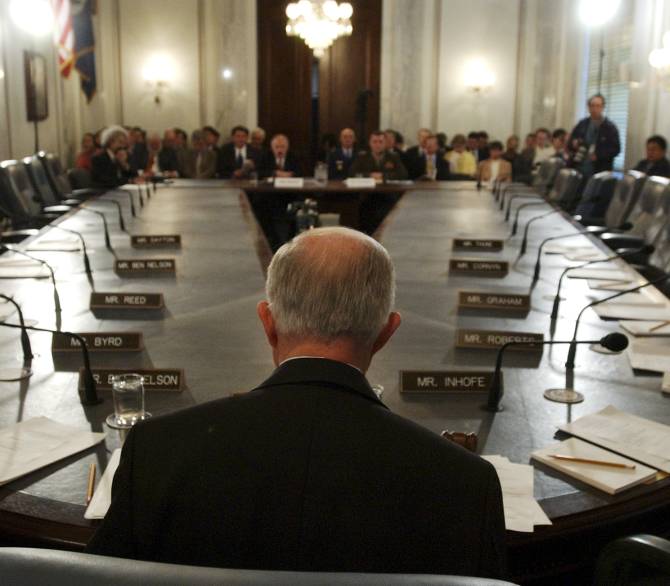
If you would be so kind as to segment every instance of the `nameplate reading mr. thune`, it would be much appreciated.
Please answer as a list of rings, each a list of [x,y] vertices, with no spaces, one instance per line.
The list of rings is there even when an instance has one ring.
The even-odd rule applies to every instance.
[[[450,273],[457,275],[466,275],[490,277],[501,278],[507,275],[509,268],[508,262],[504,261],[492,261],[481,259],[476,259],[455,258],[450,259],[449,266]]]
[[[463,394],[487,392],[492,382],[493,372],[489,371],[400,371],[400,392],[405,393],[448,393]]]
[[[113,377],[117,375],[132,373],[141,374],[144,379],[144,385],[145,391],[168,391],[179,392],[183,390],[184,386],[184,373],[182,369],[174,369],[162,368],[160,369],[92,369],[92,374],[98,390],[111,390]],[[83,381],[84,369],[79,369],[79,389],[83,389]]]
[[[503,240],[482,239],[453,239],[453,250],[457,251],[464,250],[482,252],[499,252],[503,250],[504,242]]]
[[[140,248],[144,249],[149,248],[181,248],[181,235],[175,234],[170,235],[135,235],[131,236],[131,246],[134,248]]]
[[[101,309],[133,309],[156,310],[163,309],[164,305],[163,293],[110,293],[96,292],[91,294],[90,305],[90,310]]]
[[[174,276],[176,271],[176,264],[174,259],[129,259],[125,260],[116,260],[114,268],[116,274],[123,277],[146,276]]]
[[[526,294],[509,294],[482,292],[459,291],[459,295],[458,304],[459,308],[481,310],[498,310],[521,313],[523,312],[527,313],[530,309],[530,296]]]
[[[143,350],[143,341],[141,332],[99,332],[97,333],[78,333],[85,341],[87,348],[90,352],[101,352],[114,351],[135,352]],[[60,334],[54,334],[52,338],[52,352],[69,352],[80,351],[80,345],[79,341],[71,337]]]

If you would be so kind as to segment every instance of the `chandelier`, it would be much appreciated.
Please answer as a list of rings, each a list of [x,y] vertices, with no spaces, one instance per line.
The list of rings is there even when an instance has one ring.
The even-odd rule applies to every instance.
[[[338,3],[334,0],[302,0],[288,4],[285,15],[289,18],[286,29],[287,36],[299,36],[313,52],[316,57],[322,57],[326,49],[330,47],[335,40],[343,36],[351,36],[353,29],[351,22],[351,17],[353,13],[353,6],[347,2]]]

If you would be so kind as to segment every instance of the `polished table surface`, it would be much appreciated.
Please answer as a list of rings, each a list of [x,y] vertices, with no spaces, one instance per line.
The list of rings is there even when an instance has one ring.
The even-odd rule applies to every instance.
[[[480,453],[505,455],[513,462],[528,463],[530,452],[553,442],[557,425],[610,405],[670,425],[670,399],[660,392],[660,377],[634,375],[625,355],[603,355],[579,346],[574,385],[587,396],[583,403],[569,407],[544,400],[543,390],[564,385],[566,345],[546,348],[538,364],[537,354],[507,352],[504,369],[505,381],[504,410],[494,415],[481,409],[482,395],[407,396],[399,392],[399,370],[493,369],[495,351],[455,349],[455,335],[458,328],[549,333],[551,304],[558,276],[567,263],[561,256],[544,256],[541,279],[532,293],[531,312],[524,318],[458,312],[458,290],[528,293],[537,245],[543,237],[574,232],[577,228],[558,214],[534,224],[528,253],[516,264],[519,238],[508,240],[502,253],[453,253],[453,237],[507,238],[509,230],[489,191],[475,189],[472,183],[454,182],[410,188],[377,234],[394,259],[397,275],[397,305],[404,322],[388,346],[377,355],[367,375],[371,383],[384,385],[384,401],[392,410],[438,433],[443,430],[477,432]],[[112,271],[113,257],[104,247],[99,217],[75,211],[60,219],[60,225],[83,232],[91,253],[97,292],[163,292],[167,306],[161,320],[97,319],[88,309],[90,291],[78,252],[33,252],[54,265],[63,306],[63,329],[78,332],[142,331],[145,349],[139,353],[92,353],[93,367],[184,368],[187,386],[183,392],[153,392],[147,395],[147,408],[154,416],[251,389],[272,373],[271,355],[255,313],[256,303],[263,298],[264,269],[270,257],[243,191],[227,182],[180,182],[159,188],[131,220],[127,194],[119,190],[104,196],[121,201],[131,234],[182,234],[182,250],[139,250],[130,248],[128,235],[118,230],[112,207],[92,200],[86,205],[107,213],[118,258],[176,257],[177,278],[120,278]],[[83,408],[76,393],[78,358],[54,369],[49,334],[30,333],[35,355],[32,378],[22,383],[0,383],[0,427],[41,414],[84,429],[106,432],[104,444],[0,488],[0,535],[44,540],[46,544],[75,547],[88,539],[95,525],[83,519],[88,463],[96,461],[102,471],[111,451],[122,443],[122,434],[101,423],[112,410],[110,392],[100,391],[104,404]],[[540,527],[532,534],[509,533],[511,574],[521,581],[540,574],[528,557],[542,557],[532,548],[610,518],[642,511],[670,511],[670,484],[667,479],[613,498],[543,469],[535,468],[535,495],[554,522],[554,527]],[[0,280],[0,292],[14,295],[27,318],[46,328],[55,326],[49,280]],[[503,279],[448,276],[448,262],[451,257],[479,257],[510,261],[510,273]],[[567,279],[555,339],[570,339],[577,313],[593,295],[583,280]],[[601,320],[590,310],[583,316],[579,339],[596,339],[619,328],[617,322]],[[21,362],[17,331],[0,327],[0,367]],[[521,218],[538,214],[543,208],[530,208]]]

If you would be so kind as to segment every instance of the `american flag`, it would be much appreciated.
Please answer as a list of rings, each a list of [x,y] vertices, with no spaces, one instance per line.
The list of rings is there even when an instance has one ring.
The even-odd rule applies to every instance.
[[[52,0],[55,23],[54,32],[54,40],[58,50],[58,61],[61,74],[66,78],[68,78],[73,65],[74,51],[74,38],[72,17],[70,0]]]

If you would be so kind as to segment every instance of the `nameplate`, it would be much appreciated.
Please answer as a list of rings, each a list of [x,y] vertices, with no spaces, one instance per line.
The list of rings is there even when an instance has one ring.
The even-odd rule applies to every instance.
[[[354,189],[361,189],[365,188],[367,189],[376,187],[376,183],[375,179],[371,177],[365,178],[347,178],[344,182],[347,188]]]
[[[450,259],[449,267],[450,273],[461,275],[496,277],[500,278],[507,275],[509,268],[509,263],[505,261],[493,261],[473,259],[456,259]]]
[[[485,251],[498,252],[502,251],[504,246],[504,240],[476,239],[453,239],[453,250]]]
[[[84,339],[89,352],[100,352],[115,351],[134,352],[141,351],[143,347],[142,333],[138,332],[100,332],[96,333],[78,333]],[[74,338],[60,334],[54,334],[52,338],[52,352],[80,352],[80,342]]]
[[[150,248],[181,248],[181,236],[177,234],[171,235],[135,235],[131,236],[131,246],[134,248],[139,248],[143,249]]]
[[[297,189],[303,188],[304,184],[304,178],[288,177],[276,177],[274,180],[274,187],[282,189],[286,188]]]
[[[483,292],[479,292],[459,291],[459,308],[478,309],[492,309],[519,312],[530,310],[530,296],[519,294],[502,294]]]
[[[176,271],[176,264],[174,259],[130,259],[126,260],[115,260],[114,271],[120,276],[137,276],[158,275],[165,276],[174,275]]]
[[[117,375],[132,373],[139,374],[144,377],[144,387],[145,391],[164,391],[179,392],[183,390],[184,386],[184,373],[182,369],[92,369],[92,373],[98,390],[112,390],[112,378]],[[83,381],[84,369],[79,369],[79,390],[83,389]]]
[[[498,349],[509,342],[540,343],[544,341],[543,334],[519,332],[479,330],[469,330],[459,329],[456,333],[456,348],[491,349]],[[510,351],[515,350],[528,351],[541,350],[543,346],[530,346],[514,345],[509,347]]]
[[[450,393],[463,394],[487,392],[491,384],[494,372],[490,371],[400,371],[400,392],[405,393]],[[502,372],[501,374],[501,385],[502,383]]]
[[[162,293],[115,293],[93,292],[90,298],[90,309],[137,309],[156,310],[164,308],[164,299]]]

